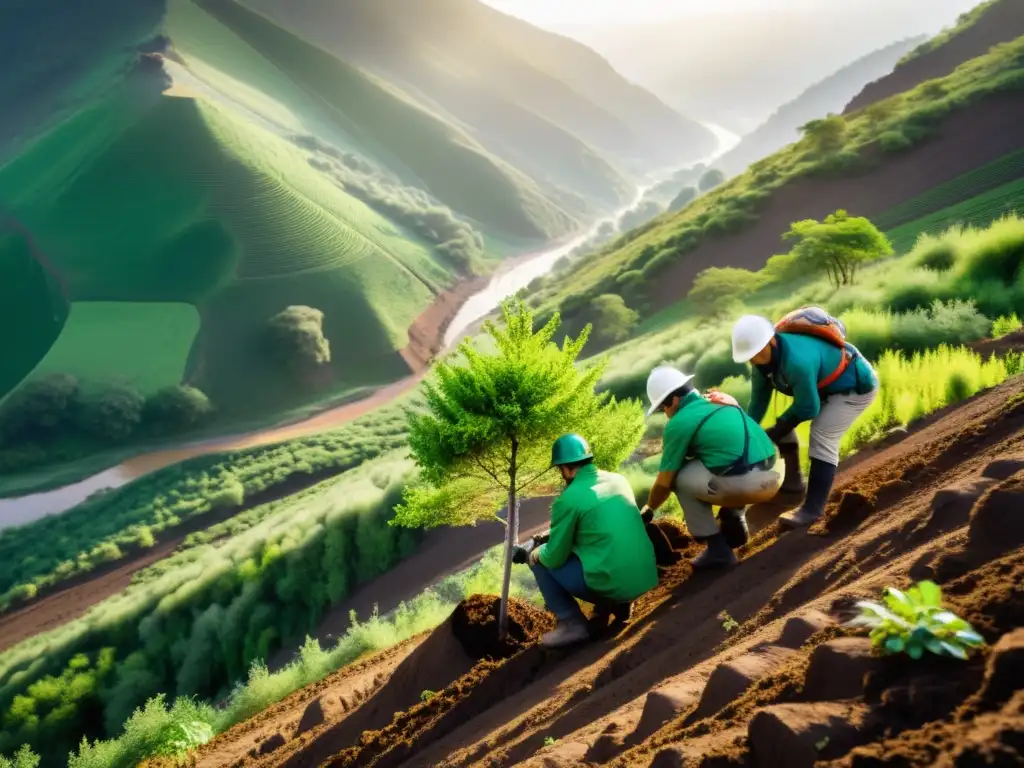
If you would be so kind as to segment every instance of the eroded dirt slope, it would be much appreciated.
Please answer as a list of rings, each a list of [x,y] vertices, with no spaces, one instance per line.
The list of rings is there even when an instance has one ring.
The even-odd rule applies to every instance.
[[[427,665],[437,694],[422,702],[423,679],[396,671],[352,713],[337,713],[305,734],[296,733],[294,710],[276,720],[266,712],[260,720],[268,745],[239,759],[235,732],[218,738],[199,754],[202,765],[459,766],[809,766],[1024,765],[1023,637],[1012,631],[1024,624],[1024,383],[1018,378],[918,426],[900,441],[864,454],[841,474],[825,520],[808,532],[782,533],[770,523],[746,547],[741,565],[725,573],[694,575],[685,561],[663,569],[661,585],[637,603],[630,623],[572,651],[545,652],[527,639],[545,628],[541,616],[516,614],[526,634],[509,657],[474,660],[488,651],[468,642],[457,614],[431,636],[436,652],[417,648],[416,663]],[[990,645],[968,662],[939,658],[878,657],[866,639],[841,626],[854,599],[877,598],[885,585],[905,586],[924,577],[940,583],[950,607],[973,624]],[[684,533],[666,526],[676,549],[688,554],[693,548]],[[723,611],[739,625],[727,632]]]

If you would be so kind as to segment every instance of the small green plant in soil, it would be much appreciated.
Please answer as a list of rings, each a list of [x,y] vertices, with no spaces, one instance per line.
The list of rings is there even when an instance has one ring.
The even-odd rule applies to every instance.
[[[739,628],[740,624],[726,611],[722,611],[717,618],[721,621],[723,629],[728,633],[731,633]]]
[[[557,743],[557,739],[549,736],[544,739],[544,746],[551,746]]]
[[[420,696],[421,702],[426,703],[433,699],[437,694],[435,691],[427,690],[422,691]]]
[[[886,654],[906,653],[913,659],[920,659],[926,651],[941,656],[950,656],[964,661],[972,651],[985,644],[983,638],[965,621],[943,607],[941,589],[932,581],[921,581],[905,593],[891,586],[883,589],[883,602],[860,601],[856,604],[862,613],[848,622],[847,626],[870,628],[870,637],[874,646]]]

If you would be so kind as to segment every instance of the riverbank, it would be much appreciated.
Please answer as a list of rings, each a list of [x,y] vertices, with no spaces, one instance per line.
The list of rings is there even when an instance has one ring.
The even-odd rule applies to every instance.
[[[117,488],[148,473],[194,457],[273,444],[336,428],[408,393],[420,382],[437,356],[454,348],[462,338],[475,332],[481,322],[497,308],[502,300],[524,288],[536,278],[548,273],[560,259],[592,238],[606,221],[615,224],[642,200],[648,186],[638,188],[632,201],[612,215],[599,220],[582,233],[554,245],[506,259],[490,277],[464,281],[438,296],[409,328],[409,344],[399,352],[410,369],[410,375],[353,399],[327,404],[319,410],[288,421],[240,433],[213,437],[175,446],[139,451],[133,454],[110,452],[110,465],[104,466],[98,462],[82,462],[83,472],[69,484],[20,496],[0,499],[0,529],[25,524],[49,515],[59,514],[83,502],[92,494],[107,488]],[[708,124],[721,142],[714,156],[702,162],[709,163],[736,144],[740,139],[724,129]],[[72,477],[70,469],[62,477]]]

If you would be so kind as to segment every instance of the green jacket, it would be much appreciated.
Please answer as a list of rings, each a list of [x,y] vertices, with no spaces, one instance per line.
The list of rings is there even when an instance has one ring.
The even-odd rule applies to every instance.
[[[658,579],[654,550],[637,507],[631,486],[623,476],[598,470],[593,464],[581,467],[574,479],[555,501],[551,509],[552,521],[549,540],[539,549],[539,561],[547,569],[558,569],[574,552],[581,561],[586,585],[592,591],[613,601],[632,601],[657,585]]]
[[[754,464],[776,456],[775,446],[762,427],[739,408],[713,404],[694,391],[684,397],[677,412],[668,422],[663,437],[663,450],[660,468],[661,472],[678,472],[689,459],[699,459],[714,475],[724,472],[742,456],[744,445],[744,421],[749,434],[747,464]],[[704,425],[697,429],[703,420]]]
[[[778,364],[770,378],[756,365],[752,367],[750,404],[747,410],[752,419],[760,423],[766,414],[774,389],[793,397],[794,403],[778,419],[791,420],[797,423],[814,419],[821,411],[821,393],[826,395],[852,391],[863,395],[879,386],[877,376],[867,360],[858,354],[856,358],[838,379],[819,393],[817,383],[831,374],[839,365],[842,353],[837,347],[824,340],[808,335],[779,333],[778,338]]]

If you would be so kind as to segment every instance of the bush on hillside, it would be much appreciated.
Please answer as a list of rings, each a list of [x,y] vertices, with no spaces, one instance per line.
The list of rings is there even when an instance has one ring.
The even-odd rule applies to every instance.
[[[145,399],[136,389],[126,384],[115,384],[95,392],[82,394],[75,410],[75,421],[78,428],[85,434],[102,441],[114,443],[123,441],[132,435],[142,422]]]
[[[1019,332],[1024,325],[1015,311],[1009,315],[1004,315],[999,317],[993,322],[992,333],[992,338],[1001,338],[1013,333]]]
[[[844,146],[848,125],[843,117],[831,114],[825,118],[813,120],[800,127],[800,131],[804,134],[805,138],[816,151],[823,153],[829,153],[841,150]]]
[[[953,346],[975,341],[988,336],[992,324],[991,320],[980,313],[972,301],[954,300],[946,303],[937,299],[927,308],[920,308],[904,313],[897,313],[856,309],[845,313],[841,317],[847,328],[850,339],[868,359],[878,359],[884,351],[892,350],[907,353],[921,352],[944,344]]]
[[[274,316],[268,321],[267,330],[268,345],[273,357],[294,372],[304,372],[330,362],[331,358],[330,344],[323,332],[323,312],[312,307],[294,304]]]
[[[629,338],[639,319],[639,314],[634,310],[629,308],[621,296],[614,294],[604,294],[596,298],[592,304],[592,311],[595,337],[606,344],[614,344]]]
[[[724,183],[726,178],[724,172],[718,169],[713,168],[704,173],[701,177],[698,183],[698,189],[702,192],[708,192]]]
[[[724,268],[713,267],[704,270],[698,274],[688,295],[689,299],[699,314],[711,318],[729,314],[735,314],[743,299],[759,287],[764,279],[757,273],[745,269],[728,267]]]
[[[676,212],[683,209],[698,197],[698,189],[693,186],[688,186],[681,189],[677,195],[673,199],[668,206],[667,210],[671,212]]]
[[[161,432],[168,433],[192,429],[202,424],[213,413],[213,407],[208,398],[200,389],[187,385],[174,385],[160,390],[146,400],[144,408],[144,421]]]
[[[891,154],[905,150],[913,146],[913,142],[900,130],[895,129],[886,131],[879,136],[878,143],[883,152]]]
[[[742,376],[747,373],[747,366],[733,362],[731,343],[722,339],[709,348],[699,359],[693,371],[696,386],[703,388],[715,386],[732,376]]]
[[[33,752],[27,745],[23,745],[14,755],[13,758],[7,758],[0,754],[0,768],[37,768],[40,764],[40,757]]]
[[[66,427],[73,419],[73,410],[79,390],[79,382],[75,377],[65,374],[53,374],[29,382],[10,396],[0,409],[0,436],[5,444],[44,442]]]

